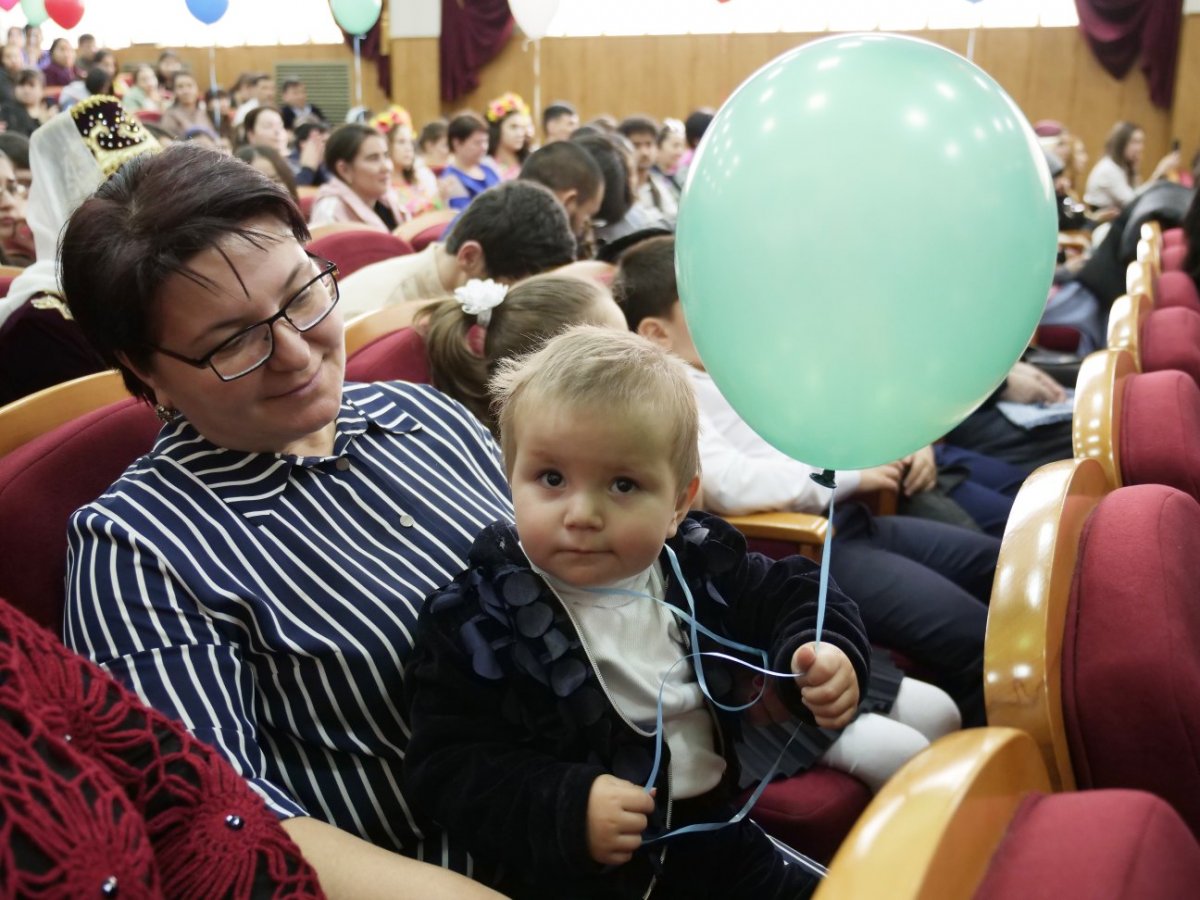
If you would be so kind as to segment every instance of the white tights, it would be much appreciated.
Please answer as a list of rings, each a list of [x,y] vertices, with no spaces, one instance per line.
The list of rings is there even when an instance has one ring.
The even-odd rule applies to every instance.
[[[870,713],[861,715],[846,727],[838,739],[820,759],[823,764],[852,775],[865,783],[875,793],[900,767],[936,739],[961,728],[961,717],[955,704],[948,694],[935,686],[906,677],[902,680],[893,706],[886,715]]]

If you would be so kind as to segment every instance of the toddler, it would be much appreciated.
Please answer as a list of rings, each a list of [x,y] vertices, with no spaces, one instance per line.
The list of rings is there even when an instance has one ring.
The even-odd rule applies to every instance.
[[[516,522],[490,525],[473,543],[467,571],[428,599],[419,620],[416,652],[404,678],[413,731],[404,762],[413,801],[482,858],[502,863],[509,879],[499,886],[520,897],[788,898],[809,896],[816,879],[796,865],[787,864],[766,835],[750,821],[653,840],[688,824],[726,822],[736,813],[738,717],[707,700],[733,705],[747,679],[740,668],[691,651],[735,652],[703,632],[765,651],[770,670],[795,673],[792,678],[767,678],[767,708],[831,729],[851,722],[868,676],[869,648],[855,604],[831,584],[819,649],[816,626],[819,569],[801,556],[775,561],[747,552],[741,535],[719,518],[687,511],[698,487],[698,412],[683,363],[635,334],[583,325],[553,338],[531,356],[501,365],[493,382],[505,463],[513,494]],[[661,709],[662,765],[656,765],[656,731]],[[702,631],[672,611],[691,612]]]

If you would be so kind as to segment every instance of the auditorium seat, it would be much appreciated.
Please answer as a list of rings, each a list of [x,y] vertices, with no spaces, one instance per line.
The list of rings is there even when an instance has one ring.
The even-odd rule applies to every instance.
[[[1153,298],[1156,307],[1181,306],[1188,307],[1200,313],[1200,293],[1198,293],[1196,284],[1188,274],[1181,271],[1163,272],[1155,284]]]
[[[1175,369],[1186,373],[1200,385],[1200,313],[1185,307],[1169,307],[1152,311],[1146,318],[1141,328],[1140,357],[1141,368],[1145,372]]]
[[[1162,264],[1163,272],[1183,271],[1188,251],[1188,247],[1177,245],[1172,247],[1168,247],[1163,250],[1162,257]]]
[[[312,253],[337,264],[339,277],[347,277],[365,266],[388,259],[413,253],[413,248],[409,243],[391,234],[370,230],[351,230],[327,234],[311,241],[307,248]]]

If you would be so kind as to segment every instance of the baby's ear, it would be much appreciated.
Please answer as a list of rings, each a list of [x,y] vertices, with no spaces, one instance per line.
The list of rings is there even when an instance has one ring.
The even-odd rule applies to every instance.
[[[668,536],[673,537],[677,531],[679,525],[691,507],[700,485],[699,476],[694,476],[684,489],[680,491],[677,501]]]

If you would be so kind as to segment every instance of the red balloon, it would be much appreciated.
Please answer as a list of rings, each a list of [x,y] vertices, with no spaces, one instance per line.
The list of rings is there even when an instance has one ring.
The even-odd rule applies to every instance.
[[[0,0],[0,7],[6,11],[11,11],[21,0]]]
[[[70,29],[78,25],[84,13],[83,0],[45,0],[45,7],[49,18],[65,29]]]

